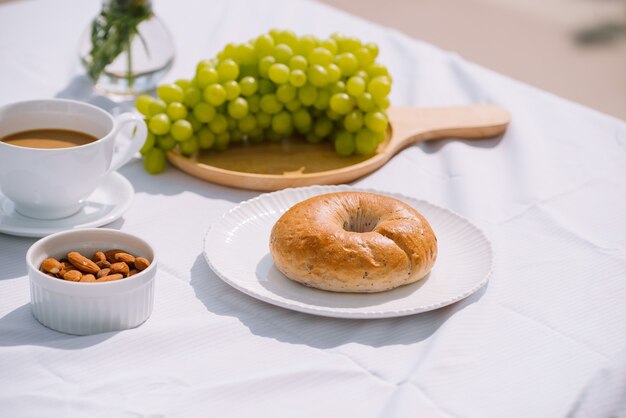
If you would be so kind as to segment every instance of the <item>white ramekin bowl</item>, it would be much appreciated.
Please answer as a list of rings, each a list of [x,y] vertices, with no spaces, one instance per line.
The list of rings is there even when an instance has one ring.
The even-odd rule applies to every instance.
[[[68,334],[87,335],[133,328],[145,322],[151,314],[153,308],[155,277],[157,265],[153,248],[143,240],[130,234],[110,229],[80,229],[60,232],[41,239],[31,246],[26,255],[26,260],[30,282],[32,312],[35,318],[46,327]],[[78,251],[89,257],[93,252],[114,249],[125,250],[134,255],[144,257],[151,261],[150,266],[143,271],[130,277],[115,281],[100,283],[89,283],[73,282],[51,277],[38,270],[42,262],[47,257],[63,258],[70,251]]]

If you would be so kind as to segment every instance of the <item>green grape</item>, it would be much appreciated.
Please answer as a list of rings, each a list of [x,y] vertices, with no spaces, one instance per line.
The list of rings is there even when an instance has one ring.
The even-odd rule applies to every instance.
[[[272,65],[269,69],[268,75],[270,80],[278,84],[283,84],[289,82],[290,71],[288,66],[281,63],[277,63]]]
[[[238,120],[230,116],[226,116],[227,125],[227,129],[228,131],[232,131],[236,129],[238,124]]]
[[[260,79],[258,82],[259,85],[258,92],[261,96],[262,95],[273,93],[275,92],[275,86],[270,80],[266,79]]]
[[[346,115],[343,120],[343,125],[347,132],[356,132],[362,128],[364,122],[363,113],[358,110],[354,110]]]
[[[197,64],[196,69],[196,75],[202,68],[214,67],[214,66],[211,60],[202,60]]]
[[[271,125],[272,117],[270,114],[261,111],[257,113],[256,118],[257,116],[257,126],[262,129],[267,128]]]
[[[262,111],[271,114],[275,114],[281,111],[284,105],[280,102],[278,100],[274,94],[268,94],[261,97],[260,106]]]
[[[211,84],[204,89],[203,96],[205,101],[214,106],[218,106],[225,102],[227,94],[225,89],[222,85],[218,84]]]
[[[379,99],[386,97],[389,93],[391,89],[391,84],[387,76],[375,76],[368,84],[367,89],[374,99],[374,100]]]
[[[323,138],[317,135],[314,132],[310,132],[306,134],[306,140],[310,143],[316,144],[322,142]]]
[[[322,40],[320,43],[320,47],[322,47],[326,49],[331,52],[332,56],[333,55],[337,54],[338,50],[338,46],[336,41],[332,38],[327,38],[329,39]]]
[[[166,135],[162,136],[158,136],[156,139],[156,146],[160,149],[164,151],[168,151],[173,149],[176,146],[177,142],[170,136],[172,135]]]
[[[341,76],[341,72],[339,68],[336,64],[332,63],[326,67],[326,69],[328,76],[328,82],[330,83],[334,83],[340,80]]]
[[[161,113],[165,113],[166,112],[167,104],[162,100],[158,99],[154,99],[149,103],[148,108],[148,115],[146,115],[151,117]]]
[[[230,141],[234,143],[242,142],[244,138],[244,134],[240,131],[236,129],[230,132]]]
[[[298,131],[302,133],[306,133],[311,128],[312,124],[312,120],[311,116],[307,110],[303,108],[301,108],[294,112],[292,116],[293,124]]]
[[[216,111],[214,107],[204,102],[199,102],[193,110],[193,114],[197,119],[199,121],[203,123],[207,123],[211,121],[216,116]]]
[[[318,92],[317,97],[313,105],[316,109],[323,110],[327,109],[329,107],[329,103],[331,95],[329,91],[325,89],[319,89]]]
[[[248,136],[249,140],[256,143],[258,142],[262,142],[263,138],[263,129],[258,127],[248,134]]]
[[[298,38],[296,34],[292,31],[288,30],[284,30],[278,32],[275,39],[277,43],[281,44],[280,43],[288,45],[291,47],[295,46],[297,44]]]
[[[227,59],[231,59],[235,58],[237,45],[236,44],[231,42],[232,43],[228,43],[220,53],[218,53],[218,60],[222,61]]]
[[[140,150],[141,155],[145,156],[155,145],[156,141],[156,137],[152,132],[148,132],[146,138],[145,142]]]
[[[388,76],[389,75],[388,71],[386,67],[378,63],[374,62],[367,67],[366,71],[370,77],[384,76]]]
[[[243,97],[239,97],[230,101],[228,104],[228,113],[232,118],[237,119],[241,119],[247,115],[249,110],[248,102]]]
[[[378,144],[379,144],[385,141],[386,137],[387,137],[386,132],[375,132],[374,134],[376,138]]]
[[[275,58],[277,63],[288,64],[290,60],[293,55],[293,51],[289,45],[285,44],[279,44],[274,47],[273,55]]]
[[[373,110],[377,107],[370,93],[366,92],[365,92],[357,98],[357,104],[360,110],[364,112],[368,112]]]
[[[228,148],[228,145],[230,141],[230,135],[229,133],[224,131],[216,135],[215,139],[214,148],[215,149],[219,151],[222,151]]]
[[[318,39],[314,36],[310,35],[304,35],[298,39],[295,49],[296,53],[303,56],[308,56],[319,43]]]
[[[317,87],[321,87],[325,86],[328,82],[328,73],[326,69],[322,66],[317,64],[311,66],[307,71],[307,79],[312,85]]]
[[[259,77],[258,68],[258,62],[256,61],[251,65],[245,65],[240,66],[240,78],[249,77],[257,78]]]
[[[171,123],[169,117],[165,113],[161,113],[151,117],[148,126],[151,132],[152,132],[156,135],[164,135],[168,133],[170,129]]]
[[[184,97],[183,89],[179,86],[175,84],[166,84],[158,86],[157,90],[157,94],[160,99],[167,103],[174,102],[182,102]]]
[[[332,131],[333,127],[332,121],[325,117],[320,117],[315,121],[313,131],[316,135],[322,138],[329,136]]]
[[[311,65],[319,65],[324,67],[330,64],[333,60],[333,55],[328,49],[321,47],[315,47],[308,56],[308,60]]]
[[[325,114],[330,120],[337,121],[339,120],[344,116],[340,114],[331,110],[332,109],[328,109],[325,113]]]
[[[354,97],[358,98],[365,92],[366,84],[362,78],[358,76],[353,76],[348,79],[346,85],[346,89],[347,93]]]
[[[390,104],[388,97],[383,97],[381,98],[375,98],[374,101],[378,107],[382,109],[386,109],[389,108]]]
[[[186,140],[182,142],[179,144],[179,148],[182,154],[186,156],[190,156],[194,154],[198,151],[199,147],[198,141],[196,137],[195,136],[191,136]]]
[[[258,68],[259,74],[263,77],[268,77],[270,67],[277,62],[275,57],[270,55],[264,57],[259,61]]]
[[[236,48],[235,53],[235,58],[234,56],[235,61],[239,63],[240,66],[245,66],[254,64],[256,61],[256,56],[254,46],[250,43],[246,42],[246,43],[239,44]]]
[[[256,93],[258,89],[258,82],[254,77],[248,76],[241,79],[239,83],[239,86],[241,90],[241,94],[244,96],[250,96]]]
[[[239,83],[236,82],[238,81],[231,80],[233,81],[228,81],[222,84],[226,92],[226,100],[232,100],[240,96],[241,90]]]
[[[330,109],[338,113],[343,115],[349,113],[353,109],[354,105],[354,101],[348,94],[344,93],[336,93],[331,96],[330,101]]]
[[[202,92],[198,89],[194,87],[191,87],[186,90],[185,90],[183,102],[187,107],[192,108],[194,107],[201,101],[202,97]]]
[[[175,81],[174,84],[178,85],[184,91],[192,86],[192,82],[190,80],[184,79],[179,79]]]
[[[290,59],[289,63],[289,67],[292,71],[295,70],[300,70],[304,71],[307,69],[308,63],[305,57],[300,55],[295,55]]]
[[[337,41],[341,52],[351,52],[358,49],[362,47],[362,44],[360,40],[354,37],[343,37],[342,39],[338,40]]]
[[[215,135],[208,127],[204,127],[198,131],[196,136],[197,138],[198,145],[200,149],[210,149],[213,145],[215,141]]]
[[[198,120],[196,116],[192,113],[188,113],[186,119],[192,126],[194,132],[197,132],[203,125],[203,123]]]
[[[291,71],[290,77],[289,81],[292,86],[297,87],[301,87],[305,85],[307,81],[306,73],[302,70],[297,69]]]
[[[370,130],[374,132],[385,132],[387,128],[388,122],[387,118],[384,113],[380,112],[368,112],[365,116],[364,120],[366,127]]]
[[[230,59],[225,59],[219,63],[217,67],[217,71],[219,75],[219,81],[224,82],[234,80],[236,80],[239,74],[239,68],[237,64],[234,60]]]
[[[353,154],[355,150],[355,140],[354,135],[348,132],[344,131],[340,131],[335,134],[334,146],[336,153],[341,156],[349,156]]]
[[[336,56],[335,61],[336,64],[339,68],[341,72],[342,76],[350,76],[355,73],[358,69],[358,62],[356,58],[353,54],[348,52],[349,53],[343,53]]]
[[[212,132],[216,134],[220,134],[226,131],[228,126],[228,122],[225,116],[221,114],[217,114],[209,123],[208,125]]]
[[[154,98],[148,95],[140,95],[137,99],[135,103],[135,106],[140,113],[146,116],[151,116],[149,111],[150,105],[154,100]]]
[[[362,78],[365,81],[366,85],[369,81],[370,77],[366,71],[364,70],[360,70],[355,73],[354,72],[354,76]]]
[[[294,112],[302,107],[302,104],[296,99],[294,99],[285,104],[285,107],[288,111],[293,112]]]
[[[334,83],[330,86],[330,90],[331,94],[342,93],[346,91],[346,84],[342,81],[341,80]]]
[[[257,57],[261,58],[270,55],[273,51],[275,43],[273,38],[268,34],[263,34],[256,38],[254,42],[254,49]]]
[[[248,103],[249,111],[249,112],[253,113],[257,113],[260,109],[260,97],[257,93],[253,95],[249,96],[246,98]]]
[[[171,121],[176,121],[180,119],[184,119],[187,115],[187,108],[181,103],[175,102],[171,102],[167,107],[166,113]]]
[[[276,114],[272,119],[271,128],[276,132],[280,134],[290,134],[293,128],[292,123],[291,116],[287,111],[283,111]]]
[[[219,80],[219,75],[216,69],[211,67],[206,67],[199,70],[196,76],[196,84],[200,89],[204,89],[208,85],[217,83]]]
[[[285,104],[295,99],[297,94],[297,89],[289,84],[282,84],[277,88],[276,92],[276,96],[279,101]]]
[[[374,62],[374,58],[372,56],[370,52],[367,48],[363,47],[354,51],[353,53],[357,60],[360,67],[366,67]]]
[[[356,133],[355,144],[355,149],[357,154],[362,155],[369,155],[373,154],[376,150],[378,142],[375,133],[367,129],[361,129]]]
[[[306,84],[298,89],[298,100],[305,106],[312,106],[315,101],[317,97],[318,92],[316,87],[310,84]]]
[[[173,138],[178,141],[185,141],[190,138],[193,134],[193,129],[190,123],[186,120],[178,120],[171,125],[170,133]]]
[[[238,128],[241,132],[245,133],[249,133],[253,131],[257,126],[257,121],[256,117],[249,113],[238,121]]]
[[[152,148],[145,156],[143,161],[144,169],[150,174],[156,174],[160,173],[164,171],[166,167],[166,160],[164,151],[160,149],[156,148]]]
[[[367,48],[371,55],[373,59],[376,59],[377,55],[378,57],[379,50],[378,46],[376,43],[370,42],[365,45],[366,49]]]

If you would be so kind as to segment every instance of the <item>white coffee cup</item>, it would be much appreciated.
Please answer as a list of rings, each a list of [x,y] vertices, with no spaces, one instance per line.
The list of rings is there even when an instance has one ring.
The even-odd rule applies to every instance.
[[[131,113],[124,113],[115,118],[105,111],[90,104],[64,99],[50,99],[14,103],[0,107],[0,138],[16,132],[38,129],[60,129],[78,131],[94,136],[98,140],[83,145],[54,149],[21,147],[0,141],[0,191],[13,202],[16,211],[25,216],[41,219],[55,219],[70,216],[79,210],[87,197],[100,185],[105,176],[121,167],[142,147],[147,135],[146,125],[141,118]],[[128,146],[121,152],[114,154],[116,136],[121,128],[128,124],[135,124],[134,135]]]

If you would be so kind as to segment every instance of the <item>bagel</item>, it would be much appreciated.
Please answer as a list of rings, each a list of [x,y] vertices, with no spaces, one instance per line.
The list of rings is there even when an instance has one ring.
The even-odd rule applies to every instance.
[[[296,204],[281,216],[272,228],[270,239],[270,251],[276,267],[288,278],[304,285],[328,291],[366,293],[380,292],[418,281],[426,276],[433,266],[437,256],[437,240],[429,223],[417,210],[405,203],[387,196],[362,192],[338,192],[316,196]]]

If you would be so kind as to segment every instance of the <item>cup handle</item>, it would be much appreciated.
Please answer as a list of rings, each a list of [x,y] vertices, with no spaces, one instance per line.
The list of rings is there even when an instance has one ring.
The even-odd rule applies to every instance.
[[[129,145],[122,151],[114,155],[109,168],[107,174],[117,170],[125,164],[140,150],[144,143],[147,136],[147,128],[143,119],[132,113],[123,113],[115,118],[116,124],[114,135],[116,141],[122,127],[131,123],[135,123],[135,130]]]

